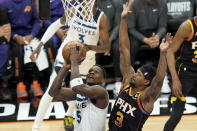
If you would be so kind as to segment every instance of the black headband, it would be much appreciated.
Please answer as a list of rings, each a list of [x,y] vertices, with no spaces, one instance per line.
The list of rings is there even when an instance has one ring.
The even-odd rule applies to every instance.
[[[139,69],[142,73],[144,75],[145,79],[150,80],[148,81],[152,82],[152,80],[154,77],[153,73],[149,72],[147,69],[142,66],[142,67],[139,68]]]

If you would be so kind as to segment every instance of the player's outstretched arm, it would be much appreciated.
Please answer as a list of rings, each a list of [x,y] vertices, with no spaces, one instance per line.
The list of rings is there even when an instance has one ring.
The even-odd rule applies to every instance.
[[[56,33],[58,29],[65,25],[66,19],[65,15],[63,15],[63,16],[50,25],[47,29],[42,38],[40,43],[36,49],[31,55],[30,57],[33,62],[35,62],[37,57],[38,57],[38,56],[40,52],[41,47]],[[36,57],[35,59],[35,55],[37,55]]]
[[[166,55],[169,48],[169,46],[172,42],[173,37],[172,37],[170,33],[167,33],[166,38],[167,39],[163,39],[161,44],[160,45],[160,56],[159,63],[158,65],[156,74],[151,83],[150,87],[147,87],[140,97],[142,104],[146,112],[151,113],[153,108],[154,102],[156,101],[160,94],[160,91],[162,87],[164,78],[166,74],[167,64]]]
[[[61,69],[53,82],[51,87],[49,91],[49,95],[50,95],[55,98],[58,99],[66,101],[71,100],[75,100],[76,98],[76,93],[73,92],[72,89],[68,88],[61,88],[64,77],[65,79],[66,74],[69,70],[70,69],[70,65],[67,65],[65,62],[64,65]]]
[[[134,69],[131,67],[130,56],[130,41],[128,35],[127,19],[128,15],[130,12],[133,1],[134,0],[130,0],[130,2],[128,3],[126,3],[126,5],[121,15],[121,20],[119,34],[119,40],[120,56],[120,69],[123,76],[123,82],[127,84],[128,84],[125,79],[126,78],[128,78],[128,75],[134,73]]]
[[[173,94],[178,98],[181,100],[181,97],[183,97],[182,90],[182,86],[177,73],[175,66],[175,54],[177,51],[181,46],[184,40],[190,38],[188,37],[192,35],[192,31],[190,26],[191,26],[188,20],[186,21],[182,24],[181,25],[178,30],[173,40],[172,44],[167,52],[167,59],[169,70],[171,74],[172,78],[172,86]]]

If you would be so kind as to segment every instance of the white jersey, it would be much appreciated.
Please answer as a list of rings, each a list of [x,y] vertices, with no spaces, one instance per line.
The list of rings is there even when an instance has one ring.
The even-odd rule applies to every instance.
[[[103,12],[99,10],[97,10],[97,12],[94,17],[95,22],[90,23],[90,22],[83,21],[78,17],[74,17],[71,20],[69,29],[67,33],[67,36],[61,45],[58,51],[57,58],[56,56],[56,60],[57,62],[62,64],[64,61],[62,54],[62,50],[63,48],[68,42],[73,41],[78,41],[84,43],[88,45],[97,45],[99,38],[99,25],[101,17],[103,14]],[[95,65],[95,53],[97,53],[93,51],[89,51],[86,53],[86,57],[79,67],[80,74],[86,75],[89,68]],[[62,65],[57,65],[60,66]]]
[[[74,126],[74,131],[105,131],[105,125],[106,121],[108,105],[105,109],[101,109],[97,107],[92,103],[90,99],[80,95],[81,94],[77,94],[77,96],[76,101],[77,101],[76,105],[77,107],[76,112],[76,116]]]

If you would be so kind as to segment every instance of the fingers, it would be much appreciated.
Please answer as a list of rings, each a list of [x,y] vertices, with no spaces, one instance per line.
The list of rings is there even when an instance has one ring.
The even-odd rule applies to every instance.
[[[183,95],[181,90],[178,90],[178,94],[177,97],[181,100],[183,99],[181,98],[185,96]]]
[[[130,11],[133,4],[134,0],[129,0],[128,7]]]
[[[153,31],[152,36],[153,37],[156,35]]]
[[[167,39],[163,38],[162,41],[162,43],[165,43],[165,40]]]
[[[32,56],[31,54],[30,59],[33,61],[31,62],[36,62],[36,60],[34,56],[36,54],[32,53]]]

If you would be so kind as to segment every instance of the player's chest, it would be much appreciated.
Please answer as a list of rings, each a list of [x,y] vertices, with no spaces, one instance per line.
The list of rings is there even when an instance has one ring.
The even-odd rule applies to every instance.
[[[74,21],[71,25],[70,30],[71,28],[72,33],[74,33],[74,32],[78,34],[81,34],[91,36],[95,36],[99,33],[97,24],[91,24],[85,23]]]

